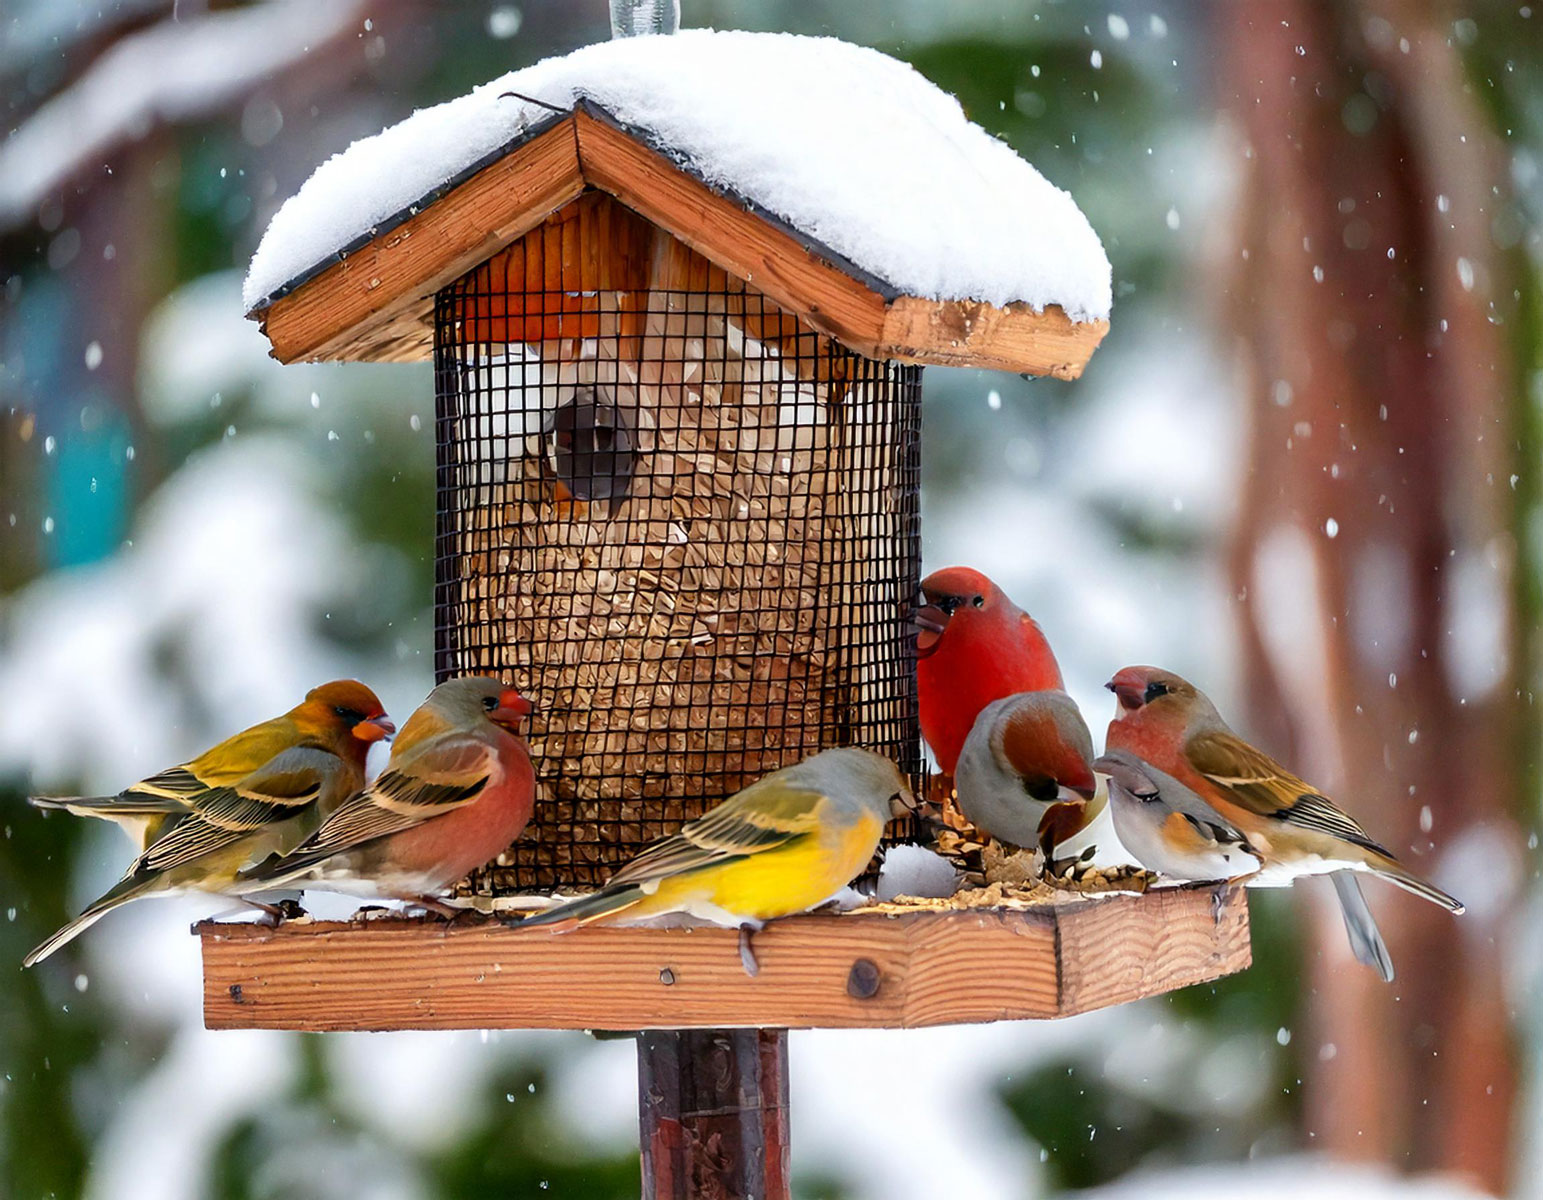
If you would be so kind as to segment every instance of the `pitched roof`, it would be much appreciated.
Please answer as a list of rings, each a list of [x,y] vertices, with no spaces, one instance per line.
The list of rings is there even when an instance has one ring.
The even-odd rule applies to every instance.
[[[333,158],[277,213],[253,261],[245,295],[283,358],[424,358],[432,292],[517,238],[586,187],[602,188],[833,336],[869,355],[1075,376],[1107,328],[1111,270],[1097,238],[1071,198],[966,118],[957,103],[902,62],[833,39],[691,30],[668,38],[637,38],[601,43],[502,77],[461,98],[421,112]]]

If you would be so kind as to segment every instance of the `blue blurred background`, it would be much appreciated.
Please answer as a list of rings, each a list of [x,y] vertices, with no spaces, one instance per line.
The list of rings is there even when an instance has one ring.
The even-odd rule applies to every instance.
[[[964,561],[991,572],[1046,628],[1096,731],[1107,713],[1101,682],[1126,662],[1159,662],[1202,682],[1242,730],[1340,796],[1381,839],[1470,904],[1460,922],[1380,888],[1371,896],[1401,972],[1391,987],[1351,963],[1325,886],[1254,897],[1255,967],[1215,986],[1055,1024],[793,1035],[794,1184],[806,1198],[1032,1197],[1095,1187],[1111,1197],[1539,1193],[1538,717],[1543,409],[1543,13],[1526,4],[1400,0],[1103,4],[1022,0],[683,0],[683,24],[833,34],[906,58],[1078,200],[1115,263],[1114,329],[1078,384],[933,368],[926,373],[924,524],[928,567]],[[405,714],[431,685],[432,385],[427,366],[277,366],[239,304],[242,271],[270,215],[318,163],[362,135],[510,69],[609,35],[605,0],[432,3],[427,0],[6,0],[0,27],[0,869],[0,1194],[22,1198],[629,1196],[638,1192],[632,1045],[573,1034],[294,1036],[203,1032],[194,920],[210,912],[207,898],[131,906],[31,973],[20,955],[114,878],[130,855],[117,833],[30,810],[28,791],[109,791],[290,705],[315,680],[357,674]]]

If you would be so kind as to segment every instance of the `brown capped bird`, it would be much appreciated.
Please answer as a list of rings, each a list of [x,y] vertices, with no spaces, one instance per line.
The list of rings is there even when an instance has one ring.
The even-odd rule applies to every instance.
[[[1101,805],[1091,805],[1097,792],[1091,735],[1074,701],[1063,690],[1028,691],[992,702],[982,710],[959,755],[955,772],[958,807],[974,826],[1000,840],[1027,847],[1039,847],[1049,861],[1056,845],[1084,828]]]

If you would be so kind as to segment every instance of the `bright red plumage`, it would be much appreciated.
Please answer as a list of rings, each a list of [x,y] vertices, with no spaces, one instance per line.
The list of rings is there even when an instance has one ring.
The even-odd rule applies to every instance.
[[[984,575],[967,568],[950,568],[930,574],[921,584],[930,604],[921,613],[935,613],[942,632],[924,627],[918,639],[918,682],[922,733],[944,772],[952,775],[967,736],[985,705],[1021,692],[1064,688],[1061,673],[1051,648],[1037,624]]]

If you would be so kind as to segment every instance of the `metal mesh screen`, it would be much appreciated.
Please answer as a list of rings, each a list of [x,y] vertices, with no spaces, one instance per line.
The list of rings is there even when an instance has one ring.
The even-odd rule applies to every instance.
[[[533,825],[509,853],[471,882],[482,892],[598,885],[640,849],[764,773],[834,745],[862,745],[889,754],[914,777],[921,767],[909,605],[919,586],[919,369],[855,356],[656,230],[595,231],[593,209],[585,220],[556,221],[439,293],[435,316],[438,471],[436,677],[480,672],[510,678],[538,705],[528,731],[540,788]],[[609,259],[633,286],[615,287],[603,264]]]

